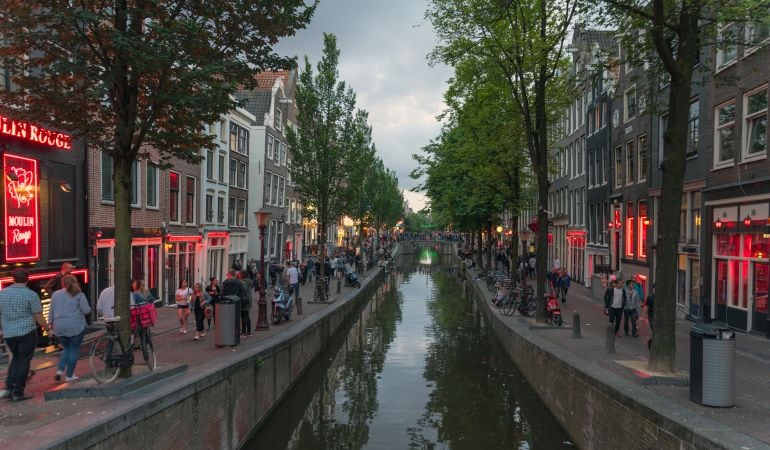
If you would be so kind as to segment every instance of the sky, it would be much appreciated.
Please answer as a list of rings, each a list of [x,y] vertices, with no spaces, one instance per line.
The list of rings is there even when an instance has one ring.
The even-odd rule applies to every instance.
[[[340,79],[346,82],[357,94],[358,107],[368,111],[370,124],[373,128],[373,140],[386,167],[396,172],[405,197],[416,212],[425,206],[425,196],[408,191],[418,183],[408,175],[418,165],[411,157],[438,135],[441,125],[436,118],[444,108],[442,95],[452,71],[446,66],[429,67],[426,58],[437,42],[431,26],[424,18],[427,0],[321,0],[309,26],[294,36],[281,41],[275,50],[282,54],[298,57],[303,68],[304,55],[308,56],[314,69],[321,56],[324,32],[336,35],[338,48],[341,52],[339,67]]]

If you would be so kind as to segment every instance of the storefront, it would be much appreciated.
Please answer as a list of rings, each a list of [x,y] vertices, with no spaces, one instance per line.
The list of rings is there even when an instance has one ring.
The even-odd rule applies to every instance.
[[[712,217],[713,232],[711,258],[711,317],[729,326],[746,331],[753,331],[765,334],[770,333],[768,325],[768,289],[770,285],[770,229],[768,229],[768,203],[764,201],[759,203],[714,207]]]
[[[566,239],[568,250],[568,259],[566,263],[562,263],[562,267],[566,268],[573,281],[583,284],[585,280],[586,237],[586,230],[568,230]]]
[[[15,267],[23,267],[31,271],[28,286],[40,294],[46,313],[51,293],[43,289],[47,282],[59,272],[62,264],[67,262],[76,267],[72,272],[78,279],[86,290],[90,279],[86,268],[85,185],[80,181],[84,179],[84,147],[66,134],[0,114],[0,150],[2,154],[3,188],[3,232],[0,271],[0,290],[12,283],[11,272]]]
[[[190,287],[201,278],[197,272],[198,268],[197,261],[197,254],[199,247],[202,248],[202,237],[199,235],[168,235],[165,242],[166,256],[166,302],[169,306],[175,304],[175,292],[180,286],[181,281],[186,281]]]
[[[233,267],[236,262],[240,262],[241,267],[245,269],[248,258],[248,232],[230,232],[228,256],[228,269]]]
[[[215,277],[221,281],[224,280],[225,275],[228,268],[227,263],[227,254],[229,234],[227,231],[211,231],[207,233],[204,241],[205,245],[204,249],[206,260],[202,262],[206,268],[204,283],[208,285],[210,278]]]
[[[161,257],[162,241],[160,229],[132,229],[131,252],[131,280],[143,280],[152,297],[158,301],[162,299],[163,291],[161,267]],[[94,264],[92,268],[94,276],[94,292],[98,295],[104,288],[114,285],[114,257],[115,247],[114,228],[91,229],[94,249]]]

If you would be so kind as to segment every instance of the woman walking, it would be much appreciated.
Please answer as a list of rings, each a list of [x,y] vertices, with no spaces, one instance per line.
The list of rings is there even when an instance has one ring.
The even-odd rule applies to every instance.
[[[211,298],[210,304],[211,306],[211,311],[210,315],[206,316],[207,322],[207,330],[211,331],[211,326],[212,322],[215,318],[215,313],[214,315],[215,308],[214,304],[218,303],[220,295],[220,288],[218,280],[216,277],[210,277],[210,284],[206,287],[206,291]]]
[[[180,333],[187,334],[187,324],[189,316],[189,312],[192,295],[192,289],[189,288],[186,280],[181,280],[179,287],[175,293],[175,298],[177,306],[177,314],[180,326]]]
[[[194,338],[196,341],[205,336],[204,328],[205,306],[211,302],[211,298],[203,289],[201,283],[197,282],[194,285],[192,300],[192,304],[196,327],[196,334]]]
[[[63,349],[59,361],[54,379],[59,382],[66,371],[66,381],[70,382],[79,378],[73,375],[86,329],[85,315],[90,313],[91,309],[86,297],[82,292],[76,278],[71,275],[65,275],[62,279],[62,288],[54,292],[51,299],[48,321],[54,328],[54,333],[58,337]]]
[[[141,305],[148,304],[154,302],[154,299],[149,291],[146,287],[144,281],[140,279],[136,279],[138,280],[134,280],[133,285],[132,297],[135,305]]]

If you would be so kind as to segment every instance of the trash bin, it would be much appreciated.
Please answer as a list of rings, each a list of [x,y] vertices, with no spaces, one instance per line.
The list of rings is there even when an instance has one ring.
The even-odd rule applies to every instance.
[[[235,301],[221,297],[215,306],[215,345],[219,347],[232,346],[238,345],[240,341],[240,313],[241,309],[239,300]]]
[[[690,353],[690,400],[706,406],[723,407],[730,407],[734,405],[735,333],[728,328],[719,327],[701,324],[692,327],[690,333],[691,338]]]

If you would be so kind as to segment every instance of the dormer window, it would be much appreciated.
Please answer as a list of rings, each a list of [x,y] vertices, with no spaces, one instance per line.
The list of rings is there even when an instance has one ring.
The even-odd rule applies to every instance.
[[[282,110],[276,106],[275,110],[274,119],[274,127],[276,130],[281,131],[282,129]]]

